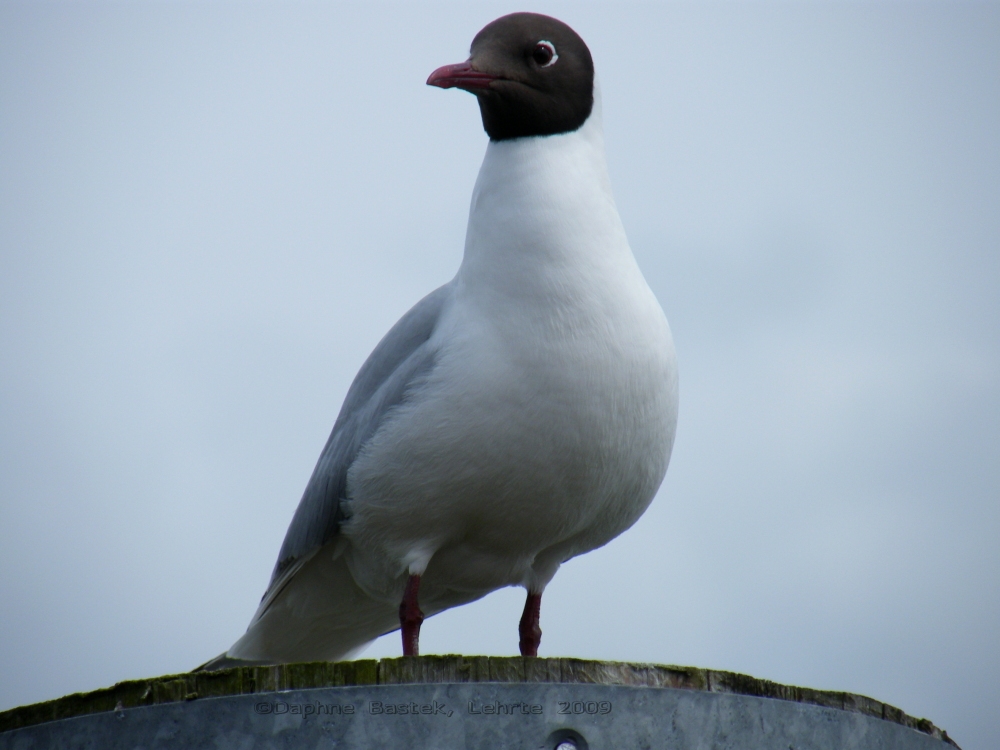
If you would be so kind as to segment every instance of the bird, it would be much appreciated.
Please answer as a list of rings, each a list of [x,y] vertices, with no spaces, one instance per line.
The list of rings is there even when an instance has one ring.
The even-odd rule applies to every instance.
[[[604,149],[600,95],[590,51],[576,31],[557,19],[534,13],[515,13],[493,20],[474,37],[468,60],[433,70],[426,84],[475,94],[489,141],[471,199],[464,254],[454,278],[419,301],[387,333],[358,371],[290,524],[268,586],[247,630],[228,650],[198,669],[353,658],[378,636],[400,629],[404,655],[419,655],[419,632],[425,617],[474,601],[502,587],[523,586],[527,599],[517,627],[520,654],[536,657],[541,640],[540,609],[543,591],[565,561],[604,545],[634,524],[651,502],[667,471],[676,428],[678,395],[676,355],[669,325],[630,248],[611,188]]]

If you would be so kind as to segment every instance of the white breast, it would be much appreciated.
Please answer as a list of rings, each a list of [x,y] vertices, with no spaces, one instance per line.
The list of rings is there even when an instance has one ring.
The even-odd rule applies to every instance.
[[[614,203],[605,164],[598,106],[580,131],[556,136],[490,143],[473,196],[463,264],[451,285],[451,298],[431,341],[439,352],[433,371],[383,425],[352,466],[349,476],[348,562],[359,583],[370,595],[397,602],[403,576],[426,571],[420,600],[432,610],[511,584],[544,586],[562,561],[605,543],[636,521],[650,502],[666,471],[676,423],[677,383],[673,345],[665,316],[634,261]]]

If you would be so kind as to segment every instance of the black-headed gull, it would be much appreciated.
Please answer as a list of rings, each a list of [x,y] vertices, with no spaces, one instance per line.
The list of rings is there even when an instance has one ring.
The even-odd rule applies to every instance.
[[[648,507],[667,469],[677,420],[677,379],[674,349],[666,318],[633,258],[610,188],[591,53],[580,37],[563,22],[541,15],[517,12],[490,23],[475,37],[468,61],[435,70],[426,83],[475,93],[490,142],[473,192],[463,261],[454,279],[417,303],[384,337],[357,374],[288,530],[268,588],[246,634],[203,670],[233,665],[347,659],[378,636],[401,627],[404,654],[417,654],[422,617],[477,599],[502,586],[524,586],[528,595],[519,630],[521,654],[536,655],[540,640],[539,611],[542,592],[564,561],[603,545],[631,526]]]

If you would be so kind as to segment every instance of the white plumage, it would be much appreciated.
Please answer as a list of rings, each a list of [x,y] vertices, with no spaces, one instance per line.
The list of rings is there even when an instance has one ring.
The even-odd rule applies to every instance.
[[[635,262],[616,208],[607,173],[596,85],[594,108],[584,125],[571,133],[490,142],[473,192],[463,261],[455,278],[420,302],[380,343],[358,375],[293,523],[272,582],[246,634],[207,668],[239,662],[335,660],[351,656],[373,639],[399,627],[400,601],[409,575],[420,575],[420,605],[427,615],[479,598],[500,587],[518,585],[540,594],[563,561],[605,544],[637,521],[657,491],[668,465],[677,416],[677,377],[673,345],[666,318]],[[328,506],[331,497],[340,502],[334,518]],[[315,529],[326,523],[325,539]]]

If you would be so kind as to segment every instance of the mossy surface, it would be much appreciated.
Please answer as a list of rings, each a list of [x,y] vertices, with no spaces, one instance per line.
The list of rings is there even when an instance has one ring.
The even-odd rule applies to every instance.
[[[499,682],[508,683],[581,683],[681,689],[748,695],[817,705],[863,714],[901,724],[954,744],[946,734],[927,720],[913,718],[898,709],[865,696],[788,686],[739,674],[698,668],[560,658],[504,657],[447,655],[339,662],[321,662],[233,668],[210,672],[197,672],[119,683],[115,686],[0,712],[0,732],[45,722],[94,713],[205,698],[327,687],[438,683]]]

